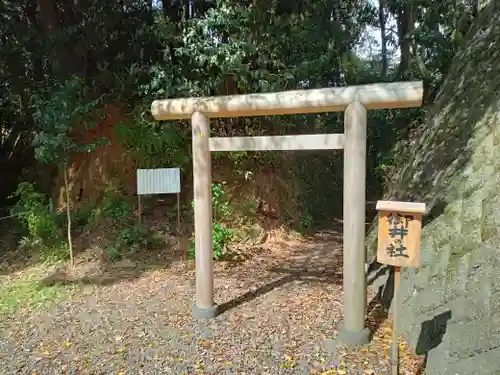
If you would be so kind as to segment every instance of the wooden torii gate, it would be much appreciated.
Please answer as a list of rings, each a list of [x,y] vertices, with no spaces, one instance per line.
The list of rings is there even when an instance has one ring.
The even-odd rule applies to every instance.
[[[423,85],[421,81],[374,84],[344,87],[287,91],[283,92],[195,98],[157,100],[152,103],[151,112],[156,120],[191,119],[193,160],[196,274],[196,301],[193,307],[193,314],[198,317],[211,318],[218,314],[213,298],[212,212],[211,187],[211,151],[311,150],[344,149],[343,247],[344,311],[344,323],[339,332],[341,343],[353,345],[363,345],[369,341],[369,331],[365,326],[367,290],[365,271],[366,252],[365,245],[366,163],[366,144],[367,110],[418,107],[422,105]],[[330,134],[248,137],[210,137],[209,118],[317,113],[345,111],[344,122],[344,134]]]

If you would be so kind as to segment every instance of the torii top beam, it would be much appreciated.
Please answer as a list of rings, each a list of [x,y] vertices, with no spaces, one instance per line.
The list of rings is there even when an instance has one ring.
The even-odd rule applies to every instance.
[[[195,112],[200,112],[210,118],[297,114],[344,111],[350,103],[359,102],[368,109],[382,109],[420,107],[423,99],[423,85],[422,81],[382,83],[342,87],[287,91],[271,93],[258,93],[241,95],[219,96],[195,98],[183,98],[159,100],[153,101],[151,108],[152,115],[157,120],[188,119]]]

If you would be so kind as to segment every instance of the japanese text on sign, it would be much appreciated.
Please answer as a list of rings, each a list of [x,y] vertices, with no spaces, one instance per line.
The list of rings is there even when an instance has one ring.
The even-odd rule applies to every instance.
[[[376,206],[379,213],[377,260],[383,264],[406,267],[418,267],[420,263],[420,246],[421,224],[422,216],[425,211],[425,205],[421,203],[406,202],[378,201]]]
[[[407,249],[405,245],[405,238],[408,234],[409,226],[409,222],[413,220],[415,216],[409,215],[405,215],[398,213],[391,213],[387,218],[388,225],[389,227],[388,232],[389,236],[393,241],[386,247],[387,253],[390,257],[403,257],[408,258]]]

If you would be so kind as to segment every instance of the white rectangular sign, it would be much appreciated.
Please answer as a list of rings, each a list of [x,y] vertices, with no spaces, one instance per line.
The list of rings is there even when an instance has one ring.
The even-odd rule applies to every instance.
[[[137,194],[140,195],[167,194],[173,194],[180,193],[180,168],[161,168],[157,169],[137,169]]]

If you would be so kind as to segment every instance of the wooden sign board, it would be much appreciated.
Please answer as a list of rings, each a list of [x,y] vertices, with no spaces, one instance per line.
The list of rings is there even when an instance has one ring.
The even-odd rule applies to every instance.
[[[386,201],[378,201],[376,208],[379,212],[378,233],[377,260],[380,263],[400,267],[412,267],[416,268],[420,266],[420,244],[422,221],[422,217],[425,212],[425,203]]]

